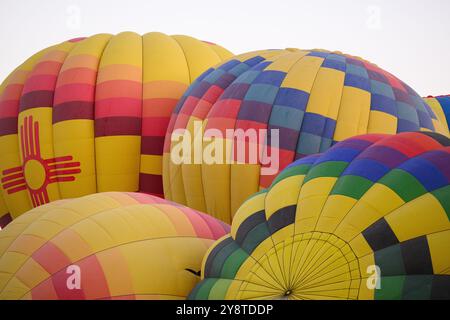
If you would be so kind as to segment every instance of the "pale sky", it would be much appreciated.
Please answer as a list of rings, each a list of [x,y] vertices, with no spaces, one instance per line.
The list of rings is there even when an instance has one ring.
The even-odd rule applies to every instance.
[[[294,47],[307,49],[318,48],[341,51],[366,58],[399,77],[422,95],[450,94],[450,0],[281,0],[175,0],[0,0],[0,81],[29,56],[41,49],[71,38],[99,33],[118,33],[124,31],[134,31],[141,34],[152,31],[158,31],[170,34],[185,34],[220,44],[236,53],[260,49]]]

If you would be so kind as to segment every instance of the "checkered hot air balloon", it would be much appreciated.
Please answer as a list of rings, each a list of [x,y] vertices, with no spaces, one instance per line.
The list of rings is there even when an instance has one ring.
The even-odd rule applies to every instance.
[[[306,50],[289,49],[252,52],[235,57],[218,66],[203,73],[189,88],[175,109],[170,122],[165,143],[163,172],[164,190],[166,198],[185,204],[226,221],[231,221],[233,215],[246,198],[261,189],[268,187],[277,173],[293,161],[305,156],[325,151],[337,142],[359,134],[372,133],[395,133],[409,131],[433,131],[448,134],[447,127],[441,123],[432,108],[426,104],[418,94],[406,84],[388,72],[363,59],[338,52],[319,50]],[[202,123],[205,134],[210,129],[218,130],[225,137],[228,129],[248,131],[248,129],[267,130],[269,134],[256,142],[243,142],[249,153],[254,145],[262,147],[258,151],[258,161],[251,162],[247,158],[240,160],[233,156],[234,146],[247,138],[218,138],[214,140],[225,146],[219,161],[207,163],[174,163],[170,157],[178,143],[171,140],[171,133],[184,128],[196,136],[194,122]],[[278,153],[278,170],[270,174],[261,174],[265,167],[269,166],[260,154],[272,155],[274,151]],[[269,136],[273,130],[278,130],[279,143],[274,146]],[[199,150],[205,151],[210,144],[204,141]]]
[[[240,207],[233,220],[231,234],[221,239],[209,250],[202,267],[203,279],[190,294],[191,299],[424,299],[450,299],[450,166],[450,139],[435,133],[410,132],[393,135],[370,134],[354,137],[339,143],[324,153],[303,158],[288,166],[274,181],[269,189],[253,196]]]
[[[197,40],[187,36],[168,36],[161,33],[149,33],[141,36],[130,31],[116,35],[100,34],[85,38],[71,40],[48,48],[33,56],[15,70],[3,83],[0,88],[0,203],[0,227],[6,225],[11,219],[32,208],[57,199],[70,198],[103,191],[140,191],[161,196],[163,192],[161,175],[163,143],[167,125],[173,108],[185,90],[194,79],[210,67],[231,56],[230,52],[217,45]]]
[[[209,216],[151,195],[120,192],[110,192],[90,195],[71,200],[60,200],[36,208],[17,218],[0,232],[0,299],[52,299],[184,299],[199,280],[199,273],[203,256],[214,241],[229,232],[229,226]]]

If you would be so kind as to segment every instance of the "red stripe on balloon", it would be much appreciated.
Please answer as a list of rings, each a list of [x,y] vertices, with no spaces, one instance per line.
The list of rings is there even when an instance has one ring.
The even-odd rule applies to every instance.
[[[211,239],[215,239],[212,231],[209,227],[208,223],[200,216],[200,214],[193,210],[185,207],[180,207],[179,209],[181,210],[190,221],[193,228],[196,234],[199,238]]]
[[[53,106],[53,115],[52,119],[54,124],[60,122],[70,120],[81,119],[94,120],[94,101],[72,101]]]
[[[46,242],[42,247],[37,250],[32,254],[32,258],[38,263],[50,274],[54,274],[72,263],[70,260],[60,249],[51,242]],[[52,257],[52,259],[48,259],[48,257]]]
[[[232,99],[223,99],[225,100],[220,100],[216,102],[211,110],[210,109],[209,117],[214,117],[227,118],[236,119],[238,115],[241,106],[242,100]]]
[[[24,94],[28,92],[33,91],[32,87],[29,87],[28,84],[29,80],[34,77],[42,75],[52,75],[57,76],[59,73],[62,64],[61,62],[48,60],[49,61],[43,61],[38,63],[34,68],[25,84],[24,90]],[[53,51],[52,54],[57,54],[59,59],[64,59],[67,53],[66,52],[58,51]]]
[[[380,141],[377,145],[381,146],[385,146],[393,149],[399,151],[405,155],[410,158],[431,150],[443,148],[441,144],[431,137],[424,134],[411,132],[402,133],[388,137]]]
[[[203,214],[196,211],[190,208],[185,207],[181,209],[184,211],[189,211],[195,214],[196,214],[206,222],[209,227],[209,228],[213,235],[214,239],[217,239],[223,236],[230,231],[230,227],[226,224],[206,214]]]
[[[69,84],[59,87],[55,90],[54,103],[56,105],[67,102],[76,101],[94,101],[95,91],[95,86],[90,84],[85,84],[77,83],[75,84]]]
[[[19,100],[2,100],[4,101],[0,101],[0,118],[17,117],[18,113]]]
[[[59,300],[84,300],[87,298],[85,292],[84,281],[85,273],[89,273],[89,270],[84,270],[80,268],[80,271],[78,275],[68,268],[72,264],[70,263],[63,268],[63,269],[56,273],[51,276],[51,280],[56,294]],[[80,286],[79,288],[75,286],[78,280],[74,280],[74,278],[79,276]]]
[[[159,197],[157,197],[143,193],[129,192],[126,193],[126,194],[137,201],[142,204],[170,204],[176,206],[181,206],[178,204],[176,204],[166,200]]]
[[[54,91],[34,91],[34,92],[30,92],[22,95],[20,102],[19,110],[22,111],[29,109],[41,107],[51,107],[53,104]]]
[[[144,117],[146,113],[148,113],[154,116],[170,117],[171,114],[173,110],[176,106],[178,102],[178,99],[168,98],[152,98],[148,99],[144,99],[143,102]]]
[[[119,97],[107,99],[99,100],[95,102],[95,118],[118,117],[142,117],[142,103],[141,99],[135,98]]]
[[[140,173],[139,178],[139,192],[143,192],[160,197],[162,197],[164,193],[163,192],[162,176],[160,175],[148,174],[144,173]]]
[[[5,214],[4,215],[0,217],[0,228],[2,228],[2,229],[6,227],[6,225],[8,225],[12,220],[11,214],[7,213]]]
[[[13,83],[6,86],[1,95],[2,100],[12,100],[16,101],[19,96],[21,95],[23,90],[24,84],[18,83]]]
[[[162,155],[164,146],[164,136],[143,136],[141,139],[141,154],[150,155]]]
[[[54,89],[56,84],[57,76],[56,74],[40,74],[32,76],[28,79],[24,88],[24,93],[27,93],[35,91],[41,91],[52,90]]]
[[[33,300],[57,300],[58,296],[55,290],[52,279],[50,278],[49,278],[39,284],[35,287],[31,289],[31,296]]]
[[[8,118],[0,119],[0,136],[3,136],[13,134],[17,134],[18,132],[18,126],[17,128],[18,121],[16,117],[12,118]]]
[[[147,117],[142,119],[142,135],[145,136],[164,136],[166,132],[167,127],[169,123],[170,119],[169,117]]]
[[[85,37],[77,37],[79,38],[74,38],[67,41],[69,42],[73,42],[71,43],[79,42],[87,38]]]
[[[97,101],[105,99],[115,98],[122,97],[133,98],[142,100],[142,83],[134,81],[126,80],[110,80],[112,81],[107,81],[97,84],[96,91],[96,99]]]
[[[103,269],[96,255],[92,255],[76,263],[77,266],[79,266],[81,273],[81,287],[87,299],[96,299],[107,296],[108,297],[111,295],[108,287],[108,283],[105,276]]]

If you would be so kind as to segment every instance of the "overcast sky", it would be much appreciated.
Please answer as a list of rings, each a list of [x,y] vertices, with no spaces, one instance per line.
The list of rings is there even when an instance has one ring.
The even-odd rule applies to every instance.
[[[236,53],[259,49],[292,47],[305,48],[321,48],[341,51],[364,57],[396,75],[423,95],[450,94],[450,0],[270,0],[158,0],[0,0],[0,79],[4,78],[18,65],[36,51],[67,39],[103,32],[116,33],[123,31],[134,31],[142,34],[151,31],[158,31],[170,34],[185,34],[218,43]]]

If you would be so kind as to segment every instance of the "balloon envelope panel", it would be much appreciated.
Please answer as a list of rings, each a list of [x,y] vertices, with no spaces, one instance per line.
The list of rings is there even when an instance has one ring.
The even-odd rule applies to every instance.
[[[0,299],[184,299],[200,278],[195,273],[199,271],[204,254],[214,241],[229,232],[229,226],[209,216],[151,195],[132,193],[109,192],[91,195],[72,200],[60,200],[34,209],[19,217],[0,232]]]
[[[444,131],[449,137],[450,123],[450,95],[446,95],[444,96],[431,97],[424,98],[424,100],[433,110],[437,116],[444,127]]]
[[[233,221],[231,235],[223,239],[210,248],[203,262],[202,273],[203,279],[189,295],[194,299],[450,299],[450,175],[450,139],[434,133],[402,133],[394,136],[375,134],[358,136],[339,143],[324,153],[303,158],[288,166],[274,181],[269,189],[253,196],[240,207]]]
[[[253,52],[234,57],[221,65],[207,71],[192,84],[175,109],[170,121],[164,150],[164,191],[167,198],[211,214],[225,221],[230,221],[240,204],[250,195],[269,186],[277,173],[293,161],[308,155],[325,151],[337,142],[359,134],[372,133],[392,134],[408,131],[433,131],[447,133],[432,109],[406,84],[388,72],[363,59],[338,52],[319,50],[286,49]],[[266,139],[251,143],[245,140],[243,144],[248,148],[263,144],[257,153],[270,155],[278,152],[268,165],[260,155],[255,162],[247,158],[240,160],[223,152],[213,164],[205,162],[174,164],[170,157],[179,141],[171,142],[170,134],[179,129],[187,129],[194,137],[195,121],[201,121],[205,134],[210,129],[217,129],[224,138],[215,138],[224,145],[231,140],[230,147],[225,147],[226,151],[234,148],[239,140],[227,137],[227,129],[256,130],[269,130]],[[277,130],[279,142],[276,146],[269,138]],[[205,154],[211,143],[205,140],[200,148]],[[273,165],[275,170],[263,174],[262,170]]]
[[[210,67],[231,56],[230,52],[220,46],[185,36],[170,36],[160,33],[149,33],[142,36],[131,32],[125,32],[117,35],[103,34],[70,40],[44,50],[33,56],[15,70],[0,87],[0,188],[3,195],[0,200],[0,227],[4,226],[13,218],[33,207],[59,199],[76,197],[96,192],[115,191],[139,191],[162,196],[162,155],[165,132],[173,109],[185,90],[194,79]]]

